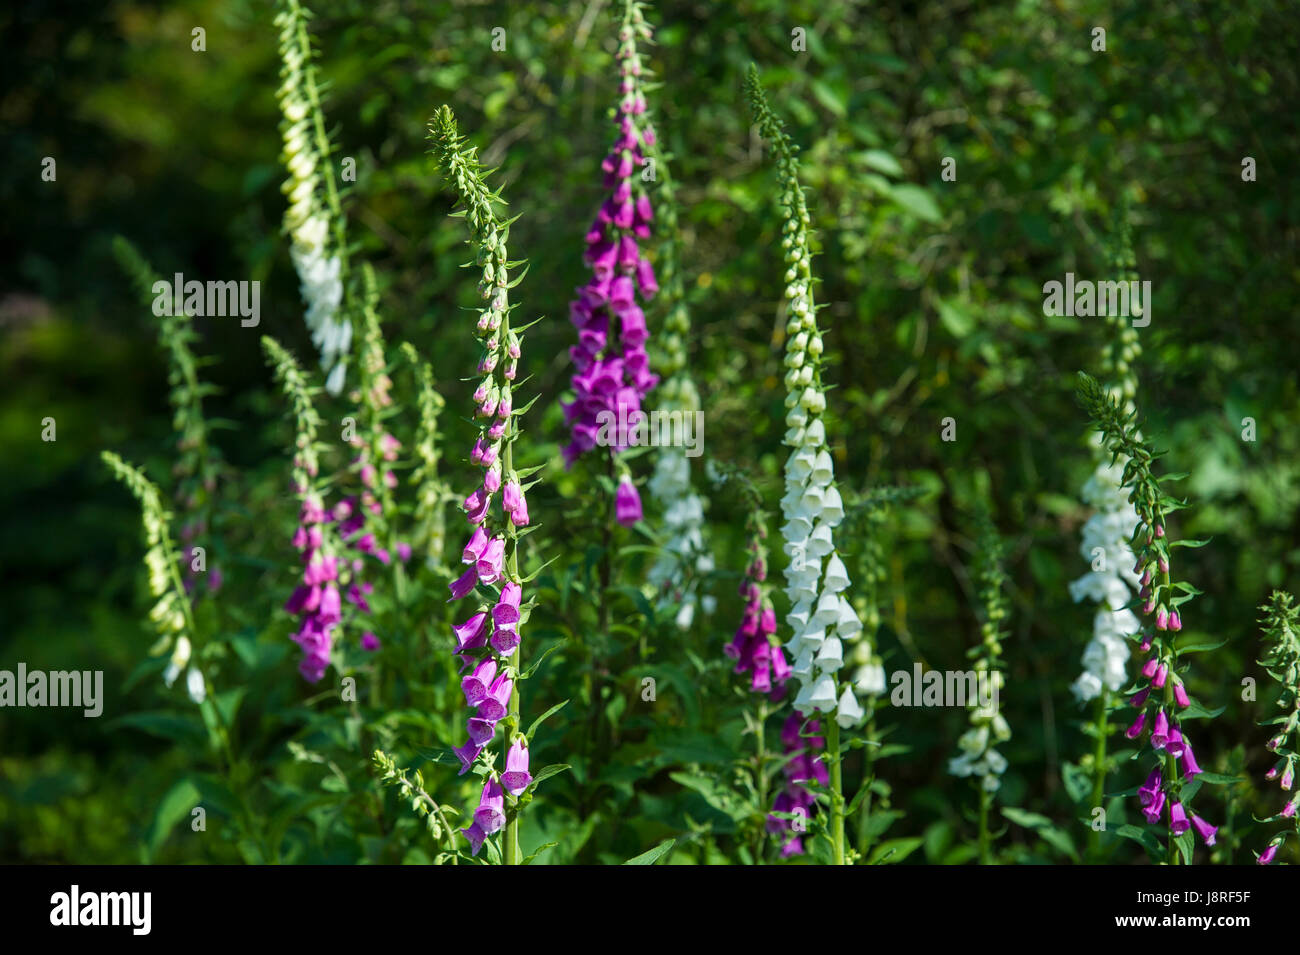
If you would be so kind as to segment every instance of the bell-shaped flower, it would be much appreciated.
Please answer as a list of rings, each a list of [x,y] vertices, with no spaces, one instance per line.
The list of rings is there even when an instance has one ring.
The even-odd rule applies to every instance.
[[[523,737],[519,737],[513,743],[507,753],[505,764],[505,770],[502,774],[501,781],[503,788],[513,796],[518,797],[532,781],[532,777],[529,771],[529,751]]]
[[[488,695],[489,689],[497,674],[497,664],[495,659],[489,656],[480,662],[471,674],[462,679],[461,685],[468,706],[473,707],[478,705]]]
[[[481,795],[479,805],[474,813],[474,821],[485,835],[491,835],[505,826],[504,797],[499,781],[490,776],[485,782]]]
[[[864,712],[851,687],[846,686],[839,700],[835,717],[837,723],[843,728],[848,728],[857,724],[864,717]]]

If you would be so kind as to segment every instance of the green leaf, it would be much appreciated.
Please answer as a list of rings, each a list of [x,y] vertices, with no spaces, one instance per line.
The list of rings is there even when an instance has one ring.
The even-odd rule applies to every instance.
[[[1091,788],[1091,781],[1087,773],[1077,764],[1067,762],[1062,765],[1062,778],[1067,793],[1072,801],[1076,803],[1081,803],[1090,796]]]
[[[418,756],[429,762],[437,764],[450,765],[459,765],[460,760],[451,749],[443,748],[432,749],[418,748],[415,751]]]
[[[1154,832],[1148,829],[1143,829],[1131,824],[1125,824],[1116,829],[1116,834],[1122,837],[1139,843],[1145,848],[1153,860],[1159,860],[1163,854],[1163,848]]]
[[[1242,777],[1230,776],[1212,772],[1203,771],[1194,778],[1204,783],[1214,785],[1232,785],[1245,781]]]
[[[877,149],[871,149],[858,154],[858,158],[867,166],[887,175],[898,177],[903,176],[903,169],[894,156],[886,151]]]
[[[529,787],[530,790],[534,788],[544,780],[570,769],[572,767],[568,764],[550,764],[540,770],[534,775]]]
[[[1175,645],[1175,653],[1179,655],[1194,653],[1211,651],[1219,648],[1223,646],[1227,643],[1226,639],[1215,640],[1211,639],[1193,640],[1184,645]]]
[[[651,850],[627,860],[623,865],[650,865],[654,864],[671,850],[676,842],[675,838],[670,838],[665,840]]]
[[[923,844],[924,840],[919,837],[911,837],[889,840],[881,843],[872,850],[867,860],[867,865],[896,864],[901,862]]]
[[[558,845],[558,842],[549,842],[540,846],[523,860],[522,865],[529,865],[539,856],[544,852]]]
[[[535,720],[533,722],[525,735],[527,739],[531,741],[538,727],[548,718],[553,715],[565,706],[570,701],[567,699],[550,708]]]
[[[891,187],[889,194],[892,199],[900,206],[921,220],[932,223],[940,222],[942,218],[940,210],[929,193],[925,189],[913,184],[905,183]]]
[[[1001,811],[1002,815],[1017,825],[1034,830],[1053,825],[1052,820],[1045,816],[1014,807],[1003,807]]]
[[[200,804],[200,792],[190,779],[186,778],[179,781],[165,794],[156,810],[148,843],[148,854],[151,859],[157,852],[177,822],[188,815]]]
[[[556,643],[549,647],[525,670],[520,673],[520,680],[526,680],[530,678],[542,663],[551,653],[560,648],[561,644]]]
[[[160,711],[152,711],[125,715],[112,720],[106,724],[106,729],[116,729],[122,727],[134,728],[153,735],[190,746],[201,745],[207,741],[207,734],[199,721],[193,717]]]
[[[1190,719],[1211,719],[1216,718],[1225,711],[1225,707],[1220,707],[1213,709],[1207,709],[1198,702],[1193,700],[1190,706],[1182,709],[1179,715],[1181,719],[1185,720]]]
[[[964,309],[952,302],[944,300],[939,300],[937,306],[939,318],[946,329],[956,338],[965,338],[974,330],[974,318]]]

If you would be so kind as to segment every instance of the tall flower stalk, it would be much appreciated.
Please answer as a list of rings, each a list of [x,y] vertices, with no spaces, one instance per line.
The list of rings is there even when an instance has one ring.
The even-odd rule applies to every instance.
[[[967,652],[974,660],[978,698],[969,705],[970,728],[958,741],[959,755],[949,761],[949,773],[960,778],[972,778],[978,786],[978,858],[985,866],[993,861],[989,814],[1008,761],[995,747],[1011,737],[1010,727],[1000,711],[999,700],[1004,683],[1002,649],[1009,610],[1004,590],[1006,578],[1002,565],[1002,544],[989,514],[981,510],[977,540],[981,643]]]
[[[1265,615],[1262,621],[1266,641],[1265,652],[1260,662],[1280,689],[1276,704],[1282,714],[1260,724],[1277,728],[1265,747],[1279,758],[1267,773],[1268,780],[1277,780],[1284,793],[1291,793],[1300,756],[1300,618],[1300,613],[1294,605],[1294,598],[1288,592],[1274,591],[1269,602],[1260,608]],[[1272,863],[1281,847],[1291,835],[1300,841],[1300,794],[1288,797],[1282,808],[1264,822],[1285,822],[1289,825],[1274,835],[1257,857],[1258,864],[1265,865]]]
[[[372,611],[366,598],[373,590],[373,583],[363,579],[366,556],[391,569],[396,608],[399,615],[405,602],[406,580],[403,566],[412,553],[410,544],[397,539],[394,494],[398,482],[394,469],[402,444],[388,429],[386,421],[394,413],[386,351],[377,313],[378,295],[373,271],[368,263],[362,265],[363,297],[358,389],[352,396],[361,411],[361,427],[351,434],[350,443],[358,452],[351,465],[360,486],[359,491],[339,503],[333,512],[340,538],[355,552],[351,562],[354,578],[346,593],[347,600],[368,617]],[[362,649],[377,650],[381,642],[369,629],[362,636]]]
[[[793,658],[792,673],[801,685],[792,705],[806,717],[818,712],[834,716],[826,721],[827,759],[830,776],[830,834],[833,864],[845,864],[844,811],[840,730],[860,723],[864,712],[849,681],[841,687],[837,673],[844,667],[845,643],[852,643],[863,629],[856,612],[844,594],[850,583],[847,571],[835,548],[832,531],[844,518],[843,500],[836,486],[823,415],[827,405],[821,370],[824,343],[816,321],[811,264],[810,217],[798,175],[797,150],[767,101],[755,67],[751,65],[745,83],[755,121],[776,159],[783,212],[783,248],[786,265],[783,301],[787,318],[785,329],[786,444],[791,450],[785,465],[785,494],[782,499],[784,550],[789,559],[785,571],[786,593],[793,607],[786,618],[793,634],[785,649]]]
[[[1093,700],[1093,718],[1085,728],[1095,741],[1094,752],[1083,761],[1092,774],[1091,809],[1101,808],[1111,762],[1107,755],[1108,738],[1112,731],[1109,718],[1115,696],[1127,681],[1128,639],[1141,628],[1137,616],[1128,608],[1142,582],[1133,569],[1135,557],[1129,545],[1139,519],[1121,484],[1125,458],[1110,460],[1099,434],[1095,436],[1095,469],[1082,489],[1082,501],[1094,510],[1082,529],[1080,552],[1092,569],[1069,585],[1072,598],[1077,602],[1086,598],[1100,605],[1094,616],[1092,637],[1083,653],[1083,671],[1070,688],[1081,705]],[[1107,339],[1102,358],[1103,373],[1112,397],[1130,412],[1134,408],[1137,386],[1134,364],[1140,352],[1137,335],[1127,316],[1107,315]],[[1126,215],[1121,205],[1110,250],[1111,268],[1119,281],[1137,280]],[[1100,829],[1089,827],[1089,854],[1095,857],[1100,849]]]
[[[571,380],[574,398],[562,407],[573,437],[562,453],[567,465],[600,446],[610,457],[610,468],[617,473],[616,519],[629,527],[643,517],[639,495],[631,475],[616,453],[631,445],[644,399],[659,380],[650,368],[645,315],[638,301],[647,302],[659,289],[651,262],[642,255],[639,243],[651,237],[652,205],[640,173],[647,148],[655,142],[655,132],[646,113],[638,40],[649,42],[652,35],[639,3],[625,0],[617,54],[620,99],[614,115],[617,133],[611,150],[602,163],[604,188],[611,190],[586,235],[587,250],[584,258],[593,275],[570,305],[571,318],[578,331],[578,342],[569,350],[576,371]]]
[[[886,520],[895,505],[909,501],[921,495],[921,488],[906,486],[879,486],[869,489],[848,512],[849,538],[857,542],[855,574],[856,578],[854,605],[863,623],[863,632],[853,646],[851,661],[855,666],[853,683],[864,708],[863,743],[863,766],[861,795],[853,798],[858,803],[857,846],[860,858],[869,858],[872,843],[882,832],[872,826],[873,809],[888,810],[890,791],[886,783],[877,780],[877,765],[883,751],[883,741],[889,730],[878,725],[877,714],[883,705],[887,686],[887,677],[876,639],[881,625],[881,585],[886,577],[886,551],[884,541]],[[880,804],[874,800],[879,793]]]
[[[156,601],[148,616],[159,638],[149,651],[151,656],[160,656],[170,650],[171,655],[164,679],[168,686],[183,672],[187,691],[193,702],[210,708],[214,733],[224,764],[225,775],[238,804],[239,822],[244,832],[258,844],[264,861],[275,857],[265,838],[265,833],[249,806],[247,773],[236,763],[231,729],[222,705],[215,697],[213,685],[201,661],[205,643],[200,634],[179,568],[178,554],[170,530],[173,515],[165,508],[160,491],[140,470],[126,463],[116,453],[105,451],[101,455],[103,461],[139,502],[147,547],[144,559],[150,592]]]
[[[202,703],[208,695],[207,682],[193,654],[198,640],[193,613],[179,570],[180,560],[169,529],[172,516],[163,505],[160,490],[140,470],[131,466],[114,453],[105,451],[101,456],[103,461],[139,502],[147,547],[144,560],[148,573],[149,588],[155,603],[148,616],[159,637],[148,653],[152,656],[160,656],[170,650],[172,654],[164,677],[168,687],[181,672],[186,673],[186,689],[194,703]],[[228,740],[223,729],[222,741],[228,748]]]
[[[446,543],[446,518],[445,505],[453,498],[439,474],[440,446],[438,420],[446,402],[436,388],[432,367],[420,358],[413,345],[404,341],[401,351],[417,375],[417,399],[418,423],[413,449],[416,465],[409,480],[415,489],[413,548],[424,554],[427,568],[441,567]]]
[[[792,674],[783,649],[775,640],[777,628],[775,610],[768,592],[767,577],[766,518],[758,488],[738,471],[731,479],[740,485],[747,512],[745,530],[748,541],[747,549],[748,561],[739,589],[744,605],[742,620],[732,639],[724,648],[725,655],[736,661],[735,674],[750,674],[750,687],[753,692],[770,695],[776,701],[784,695],[784,685]]]
[[[192,347],[199,338],[192,325],[192,317],[184,308],[170,310],[160,317],[158,335],[160,345],[168,356],[169,401],[173,412],[172,423],[177,442],[173,499],[183,515],[179,535],[181,545],[185,588],[195,602],[220,590],[223,578],[210,545],[214,515],[214,501],[222,460],[209,441],[209,430],[202,406],[203,397],[211,392],[211,386],[199,381],[199,363]],[[113,248],[119,263],[135,284],[142,300],[153,301],[157,284],[167,285],[132,244],[120,236],[115,238]],[[205,556],[203,577],[195,566],[201,545]]]
[[[467,725],[469,740],[455,751],[464,773],[475,769],[485,780],[472,823],[462,831],[476,855],[491,834],[504,830],[502,856],[505,865],[519,864],[518,811],[534,780],[529,772],[529,742],[520,725],[520,630],[527,621],[533,601],[525,598],[518,557],[519,542],[531,522],[526,504],[527,480],[538,468],[516,470],[513,450],[520,433],[519,420],[527,408],[516,408],[512,389],[521,353],[523,327],[512,328],[507,291],[519,281],[509,279],[509,270],[524,263],[507,259],[508,224],[496,214],[504,200],[486,186],[476,149],[459,136],[452,111],[444,105],[430,123],[430,137],[436,158],[454,187],[462,207],[456,215],[466,218],[481,274],[479,293],[484,301],[474,331],[483,351],[477,370],[481,378],[473,396],[479,433],[469,458],[484,471],[482,482],[463,502],[471,533],[461,555],[468,568],[450,587],[452,600],[470,599],[478,607],[455,631],[458,653],[468,672],[461,684],[468,705],[476,709]],[[506,752],[504,770],[498,772],[488,751],[499,725],[502,729],[502,747]]]
[[[1191,799],[1200,788],[1194,777],[1202,772],[1183,724],[1189,713],[1204,713],[1199,706],[1195,709],[1185,683],[1187,668],[1175,636],[1182,628],[1181,607],[1199,592],[1187,582],[1175,582],[1171,570],[1171,551],[1178,546],[1198,546],[1203,542],[1173,540],[1167,529],[1168,516],[1187,506],[1165,492],[1152,468],[1159,455],[1140,435],[1136,411],[1124,407],[1103,385],[1081,371],[1078,389],[1080,401],[1116,461],[1125,458],[1121,480],[1140,519],[1129,544],[1138,557],[1133,571],[1140,577],[1142,612],[1148,622],[1134,638],[1145,657],[1137,690],[1129,701],[1139,714],[1126,732],[1129,739],[1138,739],[1149,727],[1151,751],[1157,761],[1137,793],[1148,824],[1159,824],[1163,814],[1167,820],[1168,836],[1165,858],[1168,864],[1193,861],[1193,842],[1188,830],[1195,828],[1207,846],[1214,844],[1216,828],[1190,810]]]
[[[691,460],[683,446],[660,447],[654,473],[646,486],[660,506],[665,537],[663,550],[648,572],[648,581],[658,592],[661,605],[674,604],[678,607],[676,622],[681,629],[690,628],[699,607],[709,614],[714,598],[699,595],[699,578],[714,570],[714,561],[706,542],[707,526],[704,519],[704,502],[691,485]],[[663,141],[652,137],[646,148],[658,183],[655,211],[660,225],[656,261],[660,291],[658,298],[659,310],[665,315],[662,332],[653,339],[652,363],[662,380],[656,391],[657,409],[669,413],[671,421],[679,412],[685,421],[702,410],[700,398],[688,366],[690,323],[681,264],[681,236],[675,185]]]
[[[337,395],[343,388],[353,331],[345,298],[349,275],[348,246],[338,187],[333,168],[333,148],[329,139],[313,62],[314,53],[307,27],[311,14],[298,0],[281,0],[274,22],[280,28],[281,85],[277,94],[282,113],[283,160],[290,175],[282,188],[289,200],[283,223],[291,241],[291,256],[301,284],[307,322],[326,374],[326,390]]]
[[[340,588],[352,583],[352,569],[342,557],[342,549],[326,501],[326,482],[321,478],[319,454],[323,449],[319,436],[322,423],[313,403],[318,390],[312,386],[293,356],[271,337],[262,337],[263,348],[286,397],[290,401],[295,425],[295,448],[292,464],[292,487],[299,503],[299,522],[292,539],[293,546],[302,553],[303,571],[299,582],[284,608],[299,620],[299,629],[291,636],[304,652],[298,669],[307,682],[318,683],[332,662],[335,639],[343,618]]]

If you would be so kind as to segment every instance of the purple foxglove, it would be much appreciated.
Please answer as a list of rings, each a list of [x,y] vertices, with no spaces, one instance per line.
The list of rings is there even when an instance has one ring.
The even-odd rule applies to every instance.
[[[486,627],[487,613],[483,611],[475,614],[460,625],[454,625],[453,629],[457,644],[456,649],[458,653],[483,645],[486,640],[487,632]]]
[[[473,672],[462,680],[462,689],[468,706],[473,707],[478,705],[488,695],[490,687],[497,674],[497,661],[491,657],[487,657],[479,663]]]
[[[483,527],[476,527],[468,542],[463,549],[462,562],[466,564],[475,564],[489,543],[489,539]]]
[[[1158,710],[1152,729],[1150,742],[1153,748],[1158,749],[1163,749],[1167,743],[1169,730],[1168,719],[1163,709]]]
[[[482,751],[483,747],[475,744],[471,741],[460,747],[452,750],[462,765],[458,775],[462,775],[470,769],[478,758]]]
[[[504,672],[497,675],[489,688],[485,697],[478,704],[478,716],[484,719],[495,721],[499,720],[506,715],[513,687],[513,682]]]
[[[504,797],[500,785],[496,779],[490,777],[485,781],[479,804],[474,814],[474,821],[485,835],[491,835],[505,826]]]
[[[524,739],[520,737],[515,740],[507,753],[504,772],[501,777],[502,785],[507,792],[516,797],[523,793],[532,780],[529,770],[529,751]]]
[[[1184,738],[1183,741],[1184,748],[1180,758],[1182,763],[1184,779],[1190,779],[1194,776],[1202,772],[1196,761],[1190,742]]]
[[[480,582],[487,584],[497,581],[502,575],[504,568],[505,540],[502,536],[493,537],[477,561],[477,569]]]
[[[1161,791],[1162,776],[1161,769],[1158,767],[1152,770],[1142,787],[1138,789],[1139,804],[1144,807],[1148,806],[1156,800],[1156,794]]]
[[[1193,813],[1191,817],[1191,822],[1194,827],[1206,846],[1214,846],[1216,842],[1217,827],[1213,826],[1197,815]]]
[[[478,853],[487,837],[487,835],[482,829],[477,821],[473,821],[469,826],[460,831],[470,843],[472,856],[477,856]]]
[[[1132,739],[1136,739],[1142,732],[1144,728],[1147,713],[1143,712],[1138,715],[1136,720],[1130,725],[1126,731],[1127,738]]]
[[[1160,819],[1164,806],[1166,798],[1164,792],[1161,791],[1156,793],[1153,801],[1142,810],[1149,824],[1156,824]]]
[[[1180,801],[1172,801],[1169,806],[1169,819],[1170,831],[1174,836],[1178,836],[1185,832],[1189,829],[1190,824],[1187,818],[1185,810]]]
[[[472,566],[459,578],[449,585],[451,596],[449,601],[461,599],[474,589],[478,581],[478,571],[476,566]]]
[[[643,515],[640,498],[636,488],[629,478],[625,476],[619,483],[616,494],[616,520],[624,526],[631,526],[642,520]]]
[[[481,749],[486,747],[494,737],[498,719],[484,718],[481,714],[468,718],[467,723],[467,731],[469,738],[469,744]]]

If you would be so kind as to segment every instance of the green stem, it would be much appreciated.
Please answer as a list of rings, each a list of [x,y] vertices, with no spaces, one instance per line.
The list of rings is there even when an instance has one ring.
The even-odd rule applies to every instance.
[[[978,782],[979,790],[979,823],[978,846],[980,865],[991,865],[991,838],[988,825],[988,819],[991,800],[991,793],[983,787],[982,783]]]
[[[1097,699],[1094,725],[1098,733],[1094,757],[1094,775],[1091,805],[1093,811],[1102,806],[1105,792],[1108,712],[1109,706],[1109,688],[1103,687],[1100,695]],[[1100,853],[1100,831],[1090,825],[1088,856],[1091,861],[1096,862]]]
[[[864,751],[864,769],[862,785],[868,788],[860,803],[858,830],[858,851],[863,860],[866,860],[873,841],[869,826],[873,798],[874,794],[871,788],[874,782],[874,765],[878,748],[876,735],[875,702],[873,697],[865,730],[866,744]]]
[[[830,759],[831,818],[830,823],[832,846],[832,865],[845,865],[844,807],[842,779],[842,763],[840,749],[840,730],[833,713],[827,719],[827,752]]]
[[[1168,800],[1171,802],[1177,798],[1181,788],[1177,758],[1166,750],[1164,758],[1165,764],[1165,776],[1169,787]],[[1173,693],[1175,682],[1173,675],[1175,660],[1171,655],[1169,662],[1170,674],[1165,686],[1163,696],[1164,707],[1167,714],[1172,714],[1176,712]],[[1167,836],[1166,855],[1166,864],[1178,866],[1180,857],[1172,832]],[[1160,589],[1167,594],[1172,594],[1169,571],[1160,571]],[[1157,520],[1163,525],[1163,515],[1157,514]]]
[[[755,864],[761,864],[766,840],[766,817],[768,806],[767,777],[765,767],[767,759],[765,741],[765,727],[768,714],[768,700],[764,695],[758,704],[756,735],[756,782],[760,820],[754,853]]]
[[[509,659],[509,667],[515,673],[506,722],[508,733],[521,732],[520,721],[521,704],[520,693],[520,648],[516,646]],[[503,851],[505,865],[515,865],[522,861],[519,850],[518,807],[513,807],[508,812]],[[513,521],[508,518],[504,521],[509,542],[509,553],[507,559],[507,576],[509,580],[519,581],[518,559],[518,538]],[[513,463],[513,442],[516,428],[511,418],[511,433],[504,442],[502,466],[507,479],[514,474]],[[504,341],[509,337],[509,321],[508,316],[502,323],[501,335]]]

